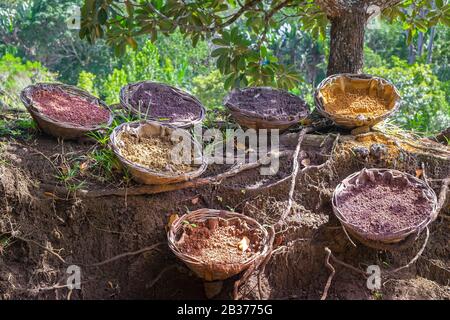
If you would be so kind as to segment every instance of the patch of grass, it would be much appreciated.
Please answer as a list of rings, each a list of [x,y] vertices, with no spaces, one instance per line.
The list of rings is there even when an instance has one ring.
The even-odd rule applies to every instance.
[[[114,174],[114,170],[118,170],[120,167],[120,163],[119,161],[111,149],[107,148],[102,148],[92,151],[89,157],[94,161],[93,168],[97,173],[103,177],[108,180],[112,179]]]
[[[216,126],[216,122],[221,121],[226,122],[224,123],[229,123],[229,117],[230,117],[225,108],[222,106],[223,107],[218,107],[207,110],[203,123],[203,125],[207,128],[213,128]]]
[[[35,122],[30,118],[19,118],[17,119],[6,120],[4,119],[0,120],[0,136],[24,139],[25,140],[30,140],[37,129]]]
[[[376,300],[383,300],[383,296],[381,292],[379,291],[374,291],[372,294],[373,299]]]
[[[81,189],[82,189],[85,184],[85,181],[82,181],[78,183],[69,183],[66,187],[68,191],[74,193],[76,192]]]
[[[4,151],[7,145],[7,143],[3,141],[0,141],[0,165],[9,165],[10,163],[10,162],[4,155]]]
[[[79,172],[79,164],[77,163],[75,163],[75,165],[71,167],[66,167],[61,170],[56,176],[57,179],[65,184],[69,183],[70,182],[76,178]]]
[[[65,187],[71,192],[75,192],[82,188],[85,184],[85,181],[80,181],[77,177],[79,176],[80,172],[80,166],[78,162],[76,162],[71,166],[66,166],[61,169],[56,176],[56,179],[64,184]]]
[[[105,132],[97,131],[96,132],[92,132],[88,133],[88,136],[96,141],[100,146],[105,147],[108,145],[109,139],[109,135],[104,133]],[[109,134],[110,133],[110,129],[105,127],[102,131],[107,130]]]
[[[450,138],[448,138],[444,136],[444,138],[446,142],[446,144],[450,146]]]
[[[105,127],[101,130],[87,134],[89,137],[95,140],[98,146],[88,156],[93,162],[92,168],[93,168],[98,178],[99,178],[103,181],[109,181],[114,179],[114,172],[122,169],[123,173],[123,179],[125,183],[129,183],[131,179],[130,173],[124,168],[122,168],[120,162],[117,158],[114,153],[109,147],[109,138],[114,128],[121,124],[138,120],[137,118],[123,110],[114,110],[114,121],[110,127]]]
[[[9,236],[4,235],[0,235],[0,255],[2,255],[7,248],[11,243],[11,237]]]

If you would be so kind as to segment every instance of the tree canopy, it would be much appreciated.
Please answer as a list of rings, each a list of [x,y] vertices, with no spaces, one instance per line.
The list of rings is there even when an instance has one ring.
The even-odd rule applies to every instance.
[[[140,0],[136,1],[86,0],[82,8],[82,21],[80,37],[92,42],[104,37],[115,49],[117,55],[124,55],[126,46],[138,47],[137,36],[148,35],[154,41],[162,35],[168,35],[178,30],[186,37],[190,38],[194,47],[200,40],[211,38],[215,48],[212,52],[212,56],[217,58],[217,67],[226,76],[225,87],[248,85],[275,84],[279,87],[293,88],[298,80],[298,72],[290,66],[282,64],[268,48],[268,37],[270,33],[281,28],[287,22],[298,22],[302,29],[317,38],[325,39],[328,25],[331,21],[331,40],[329,71],[342,68],[342,61],[335,67],[334,57],[342,53],[346,54],[346,48],[356,47],[345,56],[350,60],[355,56],[358,61],[350,61],[349,70],[339,70],[344,73],[354,68],[361,70],[363,43],[355,45],[350,39],[338,39],[339,27],[333,35],[333,23],[338,24],[339,18],[353,16],[363,16],[362,29],[371,16],[373,8],[378,8],[389,22],[400,21],[408,34],[408,41],[412,41],[418,32],[423,32],[439,23],[450,25],[450,4],[443,0],[435,1],[364,0],[358,1],[323,0],[242,0],[203,0],[197,1],[175,0]],[[339,42],[337,46],[332,45],[335,41]]]

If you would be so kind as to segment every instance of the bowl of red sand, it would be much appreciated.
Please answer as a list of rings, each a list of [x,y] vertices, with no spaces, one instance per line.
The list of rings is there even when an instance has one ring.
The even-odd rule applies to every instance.
[[[87,133],[108,126],[112,123],[113,117],[111,112],[105,103],[85,91],[73,86],[54,83],[41,83],[26,87],[21,93],[21,100],[42,131],[55,137],[67,139],[75,139],[83,136]]]
[[[349,233],[365,244],[377,248],[377,243],[388,244],[393,244],[401,242],[411,235],[417,236],[437,217],[437,197],[433,190],[423,181],[409,174],[395,170],[387,169],[364,169],[351,175],[342,181],[335,189],[332,200],[333,211],[344,227]]]
[[[205,209],[194,211],[176,219],[170,226],[167,236],[170,249],[193,271],[201,278],[207,281],[225,280],[247,269],[257,258],[265,255],[269,249],[270,243],[268,232],[256,220],[239,213],[221,210]]]
[[[120,92],[120,99],[121,105],[132,113],[143,119],[170,125],[179,128],[187,128],[201,122],[205,116],[205,108],[197,98],[186,92],[175,87],[166,84],[149,81],[143,81],[129,84],[123,87]]]
[[[365,74],[335,74],[324,79],[318,86],[315,92],[314,96],[316,107],[319,113],[333,121],[336,125],[351,129],[358,127],[366,126],[370,127],[387,118],[398,109],[400,102],[400,96],[398,91],[392,83],[379,77]]]

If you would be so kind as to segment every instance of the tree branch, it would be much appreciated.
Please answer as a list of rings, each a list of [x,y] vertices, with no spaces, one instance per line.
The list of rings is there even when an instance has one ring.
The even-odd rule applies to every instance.
[[[375,5],[379,6],[381,11],[389,7],[395,6],[404,0],[367,0],[359,1],[337,0],[316,0],[316,2],[327,15],[329,17],[336,17],[351,13],[358,14],[355,10],[357,11],[366,10],[371,5]]]
[[[328,17],[332,17],[341,16],[344,12],[348,12],[350,10],[351,6],[348,1],[342,0],[316,0],[316,2],[327,15]]]
[[[240,2],[241,8],[237,12],[232,15],[229,19],[222,23],[218,25],[207,26],[197,27],[190,25],[185,25],[181,24],[175,19],[171,17],[167,16],[160,11],[155,8],[149,1],[147,5],[158,17],[167,21],[171,23],[175,27],[181,27],[191,31],[198,32],[213,32],[224,28],[230,25],[240,18],[243,14],[262,0],[251,0],[243,5]]]

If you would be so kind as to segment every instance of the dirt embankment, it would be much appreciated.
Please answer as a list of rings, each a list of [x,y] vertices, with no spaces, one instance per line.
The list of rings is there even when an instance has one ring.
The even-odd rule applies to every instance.
[[[165,229],[169,215],[205,207],[236,210],[253,217],[263,223],[273,223],[287,203],[291,162],[288,157],[282,159],[279,173],[272,177],[261,177],[258,169],[246,171],[217,185],[151,195],[94,197],[75,197],[71,194],[63,195],[60,190],[68,187],[55,176],[64,161],[82,156],[93,146],[66,142],[62,145],[44,136],[37,136],[28,142],[1,139],[0,163],[0,298],[87,299],[141,298],[146,299],[205,299],[202,282],[171,254],[167,247]],[[330,272],[325,265],[325,247],[329,248],[336,258],[364,272],[369,265],[379,265],[382,270],[391,270],[405,264],[413,258],[424,242],[424,234],[412,248],[396,253],[374,250],[357,243],[350,242],[332,213],[330,198],[334,187],[346,176],[368,165],[345,147],[344,139],[340,139],[331,155],[335,135],[306,135],[302,153],[302,169],[299,175],[295,195],[296,203],[288,220],[288,227],[275,238],[278,245],[261,279],[261,292],[255,275],[241,288],[241,294],[247,298],[317,299],[321,297]],[[383,273],[382,289],[373,292],[367,289],[365,275],[330,260],[336,271],[327,296],[331,299],[449,299],[450,259],[449,211],[447,206],[431,227],[429,241],[423,254],[414,265],[395,274]],[[427,163],[427,177],[437,193],[440,189],[440,179],[450,176],[450,161],[446,158],[417,152],[394,166],[414,174],[422,162]],[[82,289],[70,291],[66,286],[67,267],[74,264],[81,268]],[[116,188],[116,186],[86,178],[83,188],[88,190]],[[226,282],[219,298],[231,298],[233,278]],[[295,135],[282,137],[286,148],[294,148]],[[212,175],[227,169],[222,166],[210,166],[206,175]],[[383,167],[391,165],[380,158],[372,161],[369,166]]]

